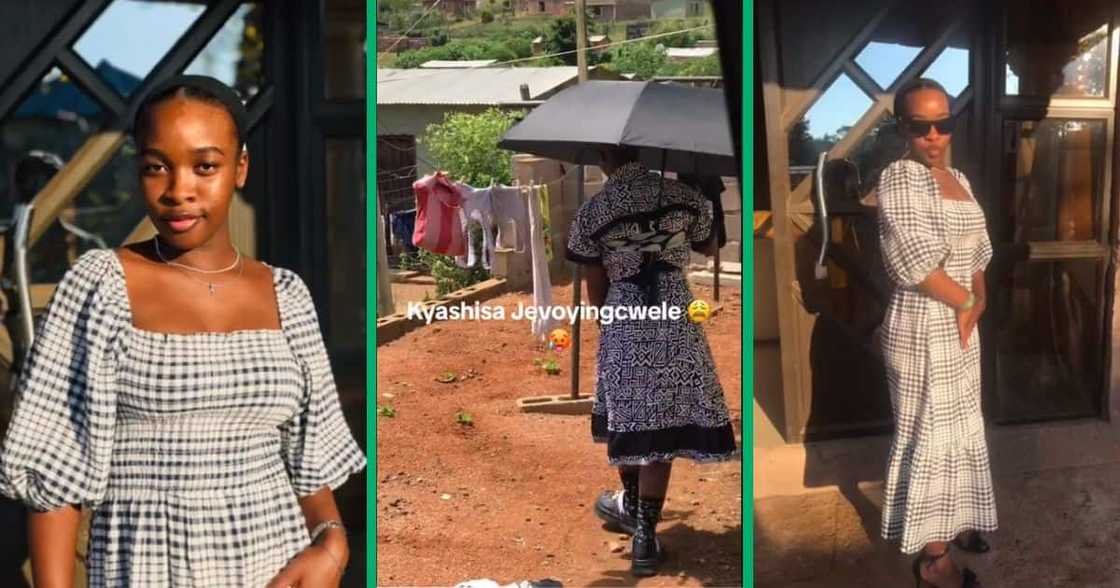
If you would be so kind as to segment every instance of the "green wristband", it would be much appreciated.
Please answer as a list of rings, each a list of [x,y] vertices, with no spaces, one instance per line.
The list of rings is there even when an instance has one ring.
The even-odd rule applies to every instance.
[[[959,310],[969,310],[975,305],[976,299],[975,295],[970,292],[966,300],[959,308]]]

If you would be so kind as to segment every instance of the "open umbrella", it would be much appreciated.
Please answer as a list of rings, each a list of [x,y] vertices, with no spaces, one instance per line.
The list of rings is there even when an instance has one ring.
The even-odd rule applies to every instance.
[[[650,82],[588,81],[564,90],[537,107],[522,121],[510,129],[499,143],[502,148],[578,164],[596,165],[600,163],[599,148],[606,146],[629,146],[638,148],[641,161],[650,169],[710,175],[737,176],[738,172],[723,90]]]

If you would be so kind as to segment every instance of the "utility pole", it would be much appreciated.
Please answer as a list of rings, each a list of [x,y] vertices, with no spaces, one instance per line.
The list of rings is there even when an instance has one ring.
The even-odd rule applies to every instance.
[[[573,273],[573,306],[577,313],[572,328],[571,389],[570,395],[572,399],[579,399],[580,381],[581,321],[578,313],[582,303],[582,272],[581,264],[575,262]],[[577,56],[578,82],[582,83],[588,80],[586,11],[586,0],[575,0],[575,12],[577,36]],[[585,177],[584,166],[577,163],[576,170],[577,196],[578,205],[582,205],[585,199],[584,186]]]
[[[575,0],[575,12],[577,32],[577,56],[578,78],[581,83],[588,80],[587,48],[586,5],[586,0]]]

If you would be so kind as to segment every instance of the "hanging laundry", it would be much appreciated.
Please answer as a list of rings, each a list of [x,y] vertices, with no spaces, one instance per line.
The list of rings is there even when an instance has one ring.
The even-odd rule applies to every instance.
[[[419,249],[413,243],[413,237],[417,210],[415,208],[390,214],[389,221],[392,233],[401,244],[406,252],[413,253]]]
[[[490,188],[477,189],[462,183],[454,183],[462,196],[462,206],[466,222],[464,226],[467,254],[456,258],[457,265],[464,268],[473,267],[478,263],[480,257],[483,267],[487,270],[491,269],[495,244],[493,235],[495,227],[491,203],[491,193]],[[475,226],[481,227],[481,243],[477,243],[472,237],[471,229]],[[476,256],[476,249],[481,253]]]
[[[418,205],[412,243],[417,246],[438,254],[454,256],[466,254],[466,242],[464,236],[465,221],[463,217],[462,196],[459,191],[447,176],[440,172],[423,177],[412,184]]]
[[[507,234],[509,221],[514,222],[514,235],[516,239],[516,251],[520,253],[524,251],[529,242],[530,236],[528,214],[525,198],[521,194],[520,188],[516,186],[505,186],[499,185],[491,188],[491,202],[494,220],[499,229],[499,243],[510,243]]]
[[[551,307],[552,303],[551,290],[551,282],[545,248],[545,240],[544,215],[542,211],[540,196],[540,190],[536,187],[526,188],[528,209],[528,217],[531,239],[530,243],[533,286],[533,305],[539,309],[545,309]],[[550,313],[540,313],[532,320],[532,334],[539,340],[543,340],[552,329],[555,321],[547,316],[543,317],[538,315]]]
[[[552,261],[553,257],[552,234],[551,227],[550,214],[551,206],[550,208],[549,185],[547,184],[539,185],[540,207],[541,205],[544,239],[545,256],[547,260]]]

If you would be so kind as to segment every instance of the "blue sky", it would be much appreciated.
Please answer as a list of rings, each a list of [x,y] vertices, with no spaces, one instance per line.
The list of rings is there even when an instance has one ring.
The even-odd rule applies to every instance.
[[[103,60],[140,78],[145,76],[204,11],[204,5],[145,2],[137,0],[114,0],[75,44],[75,50],[94,68]],[[234,81],[235,65],[239,56],[238,47],[243,27],[243,19],[235,17],[230,19],[186,71],[190,73],[210,75],[230,84]],[[242,15],[252,7],[248,5],[240,7],[238,15]]]
[[[872,103],[870,97],[865,93],[845,74],[841,74],[810,109],[807,114],[810,132],[815,138],[834,132],[840,127],[853,124],[865,113]],[[889,86],[921,50],[921,48],[886,43],[872,42],[856,57],[856,62],[882,87]],[[953,95],[959,94],[968,84],[968,69],[969,53],[966,49],[950,48],[945,49],[921,75],[938,81]]]

